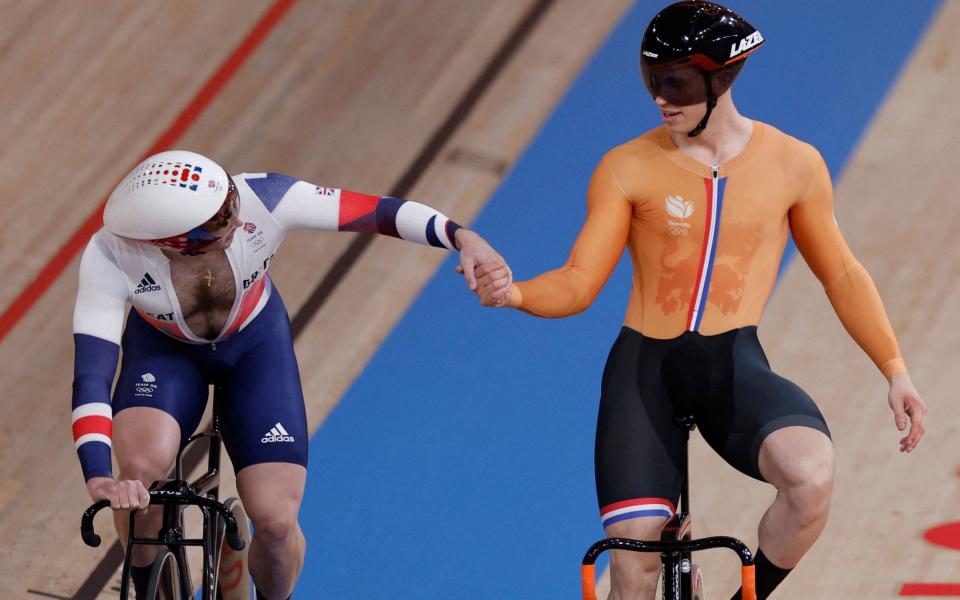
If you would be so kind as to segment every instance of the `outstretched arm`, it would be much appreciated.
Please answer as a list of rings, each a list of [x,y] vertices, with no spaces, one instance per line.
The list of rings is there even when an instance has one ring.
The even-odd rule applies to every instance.
[[[608,163],[605,157],[595,169],[589,185],[586,219],[566,263],[561,268],[544,273],[530,280],[514,284],[506,304],[539,317],[558,318],[582,312],[592,303],[614,269],[622,254],[628,237],[633,208],[626,194]],[[477,271],[483,304],[497,306],[484,295],[489,278],[485,272]]]
[[[345,231],[377,233],[436,247],[460,251],[460,269],[472,291],[476,288],[475,268],[482,265],[498,276],[498,283],[492,287],[494,296],[498,298],[505,296],[510,280],[509,271],[503,258],[479,235],[462,227],[437,210],[421,203],[388,196],[375,196],[342,189],[318,186],[272,173],[265,177],[286,182],[287,188],[272,211],[272,215],[284,229],[315,229],[325,231]]]
[[[377,233],[440,248],[455,249],[455,233],[461,226],[438,211],[421,203],[388,196],[378,196],[354,192],[349,190],[314,185],[304,181],[298,181],[284,175],[270,173],[264,175],[276,185],[285,184],[285,190],[271,211],[272,215],[285,230],[298,229],[312,229],[324,231],[344,231]]]
[[[894,413],[897,429],[904,430],[908,416],[911,423],[909,434],[900,441],[901,451],[911,452],[922,436],[926,407],[910,380],[893,331],[876,287],[869,274],[852,253],[840,231],[833,213],[833,196],[829,173],[822,159],[818,155],[810,161],[814,167],[807,192],[791,209],[789,215],[791,230],[798,249],[823,286],[834,309],[848,333],[868,355],[890,382],[888,401]]]

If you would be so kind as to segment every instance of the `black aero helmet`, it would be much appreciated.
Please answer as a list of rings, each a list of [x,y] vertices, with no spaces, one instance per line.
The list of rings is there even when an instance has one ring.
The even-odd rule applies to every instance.
[[[707,101],[707,113],[699,126],[687,135],[696,136],[703,130],[719,96],[729,89],[742,67],[747,56],[763,44],[764,39],[758,30],[734,12],[717,4],[703,0],[686,0],[670,5],[658,13],[649,24],[642,40],[640,62],[645,86],[653,97],[660,97],[677,106],[687,106]]]

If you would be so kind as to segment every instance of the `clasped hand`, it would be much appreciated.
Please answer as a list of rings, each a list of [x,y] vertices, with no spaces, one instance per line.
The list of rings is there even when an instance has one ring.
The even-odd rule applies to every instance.
[[[503,257],[492,248],[481,236],[470,230],[458,229],[455,236],[460,249],[460,263],[456,268],[458,273],[463,274],[468,286],[478,297],[483,306],[501,307],[506,305],[510,298],[512,279],[512,272]]]

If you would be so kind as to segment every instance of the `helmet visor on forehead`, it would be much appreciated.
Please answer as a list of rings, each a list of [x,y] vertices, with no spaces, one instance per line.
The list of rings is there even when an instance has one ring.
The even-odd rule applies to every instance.
[[[699,104],[707,101],[707,78],[702,70],[688,62],[662,65],[650,65],[645,61],[641,61],[641,72],[645,86],[653,98],[662,98],[670,104],[678,107]]]
[[[239,212],[240,204],[239,194],[232,178],[228,178],[229,183],[227,196],[218,211],[207,221],[185,233],[179,235],[161,239],[149,240],[152,244],[177,250],[181,252],[194,252],[222,239],[232,231],[231,223]]]

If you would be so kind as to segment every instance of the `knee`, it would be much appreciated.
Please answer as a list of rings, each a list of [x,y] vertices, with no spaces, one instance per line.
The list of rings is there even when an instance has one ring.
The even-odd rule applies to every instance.
[[[661,568],[661,559],[660,554],[653,552],[637,552],[616,550],[611,553],[611,568],[615,577],[619,578],[621,583],[638,583],[646,581],[652,576],[659,576]]]
[[[181,438],[179,426],[172,416],[157,409],[141,407],[135,407],[119,411],[114,418],[113,444],[120,470],[120,478],[124,479],[141,480],[147,488],[154,481],[166,478],[178,452]]]
[[[818,431],[799,426],[782,429],[772,434],[764,441],[760,451],[759,462],[761,474],[782,493],[790,495],[804,495],[816,498],[828,498],[832,490],[834,475],[834,449],[828,437]]]
[[[140,480],[148,489],[153,482],[166,478],[172,462],[168,457],[152,453],[141,452],[118,457],[119,473],[119,479]]]
[[[302,537],[297,520],[304,487],[306,471],[303,466],[286,463],[262,463],[246,467],[238,473],[238,488],[240,496],[254,529],[254,539],[271,546],[288,544]]]
[[[277,511],[264,514],[248,513],[253,524],[254,535],[260,543],[277,544],[283,544],[288,542],[298,534],[299,526],[296,513],[288,511]]]
[[[791,487],[801,488],[808,494],[815,497],[829,498],[833,488],[835,469],[833,451],[831,449],[810,454],[797,460],[790,478]]]
[[[656,553],[643,553],[627,551],[612,551],[610,560],[612,584],[619,597],[623,595],[630,597],[649,590],[651,582],[655,583],[661,569],[660,555]],[[606,537],[617,537],[642,540],[657,540],[666,521],[665,519],[647,517],[627,520],[606,527]]]
[[[286,543],[299,532],[298,515],[299,504],[279,498],[272,502],[264,502],[265,496],[250,498],[243,499],[245,509],[253,525],[254,535],[261,543],[267,543],[271,545]]]
[[[643,553],[620,550],[611,552],[610,562],[611,590],[610,600],[620,600],[647,597],[655,591],[661,569],[661,562],[660,555],[656,553]]]
[[[834,481],[834,467],[832,452],[826,455],[806,457],[798,461],[789,480],[789,484],[782,491],[787,497],[790,504],[798,515],[802,525],[812,525],[822,520],[828,513]]]

